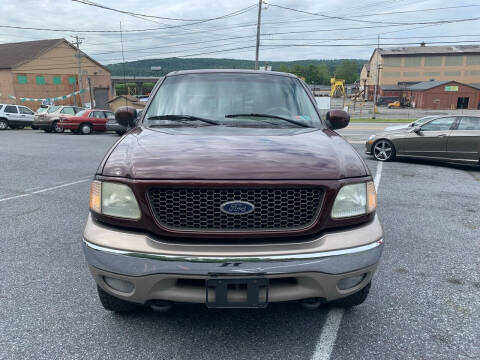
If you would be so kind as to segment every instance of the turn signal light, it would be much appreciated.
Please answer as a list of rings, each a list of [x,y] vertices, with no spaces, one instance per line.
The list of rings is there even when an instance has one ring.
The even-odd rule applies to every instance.
[[[91,210],[97,213],[101,213],[101,182],[96,180],[91,183],[90,192],[90,199],[89,203],[90,207]]]
[[[367,213],[370,213],[376,210],[377,206],[377,196],[375,187],[374,182],[368,182],[367,185]]]

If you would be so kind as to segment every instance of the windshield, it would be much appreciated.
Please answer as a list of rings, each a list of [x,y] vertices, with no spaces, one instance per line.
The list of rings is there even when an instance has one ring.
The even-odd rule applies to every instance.
[[[77,115],[75,116],[84,116],[87,112],[87,110],[81,110],[75,114]]]
[[[437,117],[435,116],[425,116],[427,117],[423,117],[415,121],[414,124],[416,126],[420,126],[429,121]]]
[[[167,77],[160,87],[146,113],[144,124],[148,126],[171,126],[176,123],[162,117],[183,116],[188,115],[191,121],[200,118],[212,121],[219,124],[238,126],[296,127],[300,126],[317,127],[321,126],[321,122],[313,104],[298,79],[282,76],[265,74],[225,73],[205,73],[203,74],[190,74]],[[198,124],[209,126],[203,121]]]
[[[46,112],[48,109],[48,108],[41,107],[37,109],[36,112],[37,114],[41,114]]]
[[[47,113],[52,113],[59,109],[61,107],[59,106],[52,106],[48,108]]]

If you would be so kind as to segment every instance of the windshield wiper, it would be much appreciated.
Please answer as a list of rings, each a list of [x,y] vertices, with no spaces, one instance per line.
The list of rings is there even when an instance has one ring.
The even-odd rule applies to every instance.
[[[146,119],[149,120],[169,120],[181,122],[184,121],[199,121],[213,125],[219,125],[219,123],[213,120],[208,119],[190,115],[175,115],[171,114],[173,115],[163,115],[151,116]]]
[[[225,115],[226,118],[245,117],[260,117],[278,119],[282,120],[301,127],[305,127],[309,128],[311,127],[307,124],[291,119],[275,115],[256,113],[247,113],[243,114],[233,114]]]

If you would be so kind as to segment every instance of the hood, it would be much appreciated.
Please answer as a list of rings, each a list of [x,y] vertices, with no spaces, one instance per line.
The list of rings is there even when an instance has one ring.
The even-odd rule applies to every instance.
[[[195,128],[185,127],[153,130],[142,128],[135,129],[117,143],[99,171],[104,176],[127,177],[138,179],[199,179],[244,180],[335,179],[366,176],[369,172],[363,161],[353,148],[340,136],[335,131],[318,129],[281,128],[277,129],[228,127],[220,126],[207,126]]]
[[[411,127],[411,123],[405,123],[407,124],[392,126],[387,127],[382,131],[392,131],[408,129]]]

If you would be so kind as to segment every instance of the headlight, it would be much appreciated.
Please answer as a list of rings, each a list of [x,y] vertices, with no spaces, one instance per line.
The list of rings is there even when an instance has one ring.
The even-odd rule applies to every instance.
[[[90,202],[90,209],[95,212],[115,217],[131,219],[139,219],[141,216],[140,210],[134,194],[130,187],[128,185],[111,182],[103,182],[95,180],[91,183]]]
[[[376,135],[372,135],[368,138],[367,143],[371,144],[372,142],[373,144],[373,142],[376,137]]]
[[[375,187],[373,182],[368,182],[366,183],[351,184],[343,186],[338,193],[333,206],[331,214],[332,218],[336,219],[357,216],[367,214],[376,210],[376,194]]]

